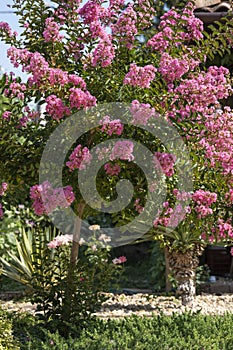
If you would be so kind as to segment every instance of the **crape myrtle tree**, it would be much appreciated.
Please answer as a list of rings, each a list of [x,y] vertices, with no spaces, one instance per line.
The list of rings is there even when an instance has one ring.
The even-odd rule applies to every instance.
[[[158,239],[167,250],[169,264],[178,282],[178,292],[181,296],[183,304],[191,303],[195,295],[195,272],[199,256],[207,244],[221,242],[231,244],[233,237],[231,214],[233,201],[232,178],[233,165],[232,150],[232,110],[221,107],[221,101],[232,94],[230,73],[227,68],[212,66],[205,68],[205,59],[216,53],[224,54],[232,45],[231,37],[232,23],[228,20],[220,27],[218,35],[214,32],[205,37],[202,22],[193,15],[194,6],[191,1],[181,10],[172,9],[163,15],[158,28],[142,42],[137,39],[153,26],[155,14],[153,1],[147,0],[126,1],[120,0],[89,0],[84,5],[78,0],[65,0],[53,1],[50,8],[43,0],[15,0],[12,6],[17,15],[22,32],[19,36],[5,22],[0,22],[1,39],[12,46],[8,50],[8,58],[15,67],[21,67],[28,75],[28,80],[22,84],[22,80],[11,75],[5,75],[1,82],[2,91],[9,104],[3,104],[1,112],[1,182],[8,187],[6,194],[3,188],[1,193],[8,202],[31,198],[32,207],[39,216],[49,214],[57,208],[71,206],[80,219],[84,219],[97,214],[85,201],[79,190],[77,177],[91,162],[91,149],[105,140],[120,139],[107,149],[99,146],[98,157],[108,154],[110,159],[101,168],[97,177],[97,187],[100,194],[109,201],[116,199],[116,186],[120,178],[128,178],[133,184],[134,192],[130,205],[119,212],[111,214],[112,221],[117,227],[129,222],[144,210],[148,191],[159,191],[158,186],[148,187],[145,175],[134,161],[134,146],[132,140],[145,145],[154,155],[154,168],[159,167],[166,181],[166,198],[153,221],[153,227],[142,239]],[[55,188],[48,181],[38,184],[38,170],[42,153],[50,134],[73,114],[82,110],[87,111],[94,106],[113,102],[123,102],[130,105],[132,125],[127,125],[110,115],[100,116],[99,127],[81,136],[71,148],[64,165],[63,178],[64,186]],[[160,140],[139,127],[154,124],[158,115],[176,130],[188,149],[192,161],[193,191],[180,191],[177,167],[183,157],[169,152]],[[74,267],[78,260],[80,222],[75,232],[70,255],[70,268],[67,274],[67,300],[65,318],[69,318]],[[41,115],[28,107],[31,100],[44,106],[45,112]],[[83,122],[77,118],[77,124]]]

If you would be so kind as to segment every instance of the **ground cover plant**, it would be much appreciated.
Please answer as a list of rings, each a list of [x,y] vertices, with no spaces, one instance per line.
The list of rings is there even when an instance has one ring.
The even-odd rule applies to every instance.
[[[233,321],[233,314],[228,314],[221,316],[204,316],[199,313],[194,314],[189,313],[181,315],[174,314],[171,316],[155,316],[151,318],[136,316],[127,317],[123,319],[115,320],[103,320],[97,319],[88,323],[79,333],[67,338],[62,337],[58,332],[54,333],[50,332],[40,323],[33,316],[24,314],[11,316],[11,322],[13,325],[14,340],[18,342],[21,350],[31,349],[40,350],[44,349],[69,350],[85,349],[92,350],[129,350],[133,349],[140,350],[159,350],[162,348],[172,350],[231,350],[233,346],[233,337],[231,332]]]
[[[233,241],[232,210],[233,200],[233,157],[232,153],[233,117],[232,110],[223,104],[233,93],[231,72],[226,67],[206,66],[204,62],[218,54],[223,55],[231,50],[233,21],[230,17],[205,34],[202,22],[194,16],[194,2],[188,2],[183,8],[170,10],[162,17],[158,28],[154,28],[155,9],[153,0],[138,0],[127,2],[120,0],[89,0],[84,4],[77,0],[53,0],[50,7],[42,0],[14,0],[12,7],[16,13],[22,30],[18,36],[5,22],[0,22],[0,38],[9,44],[8,57],[12,64],[27,73],[26,81],[11,74],[2,75],[0,83],[1,94],[0,145],[1,195],[0,214],[4,221],[4,212],[20,205],[31,206],[34,212],[34,224],[25,217],[25,224],[19,227],[19,235],[14,247],[16,258],[11,254],[1,261],[4,275],[13,278],[10,268],[20,267],[21,281],[30,283],[33,291],[32,300],[38,304],[38,311],[43,311],[43,320],[50,331],[58,328],[61,334],[72,333],[72,324],[89,322],[92,314],[101,304],[101,294],[128,257],[110,257],[110,247],[140,241],[157,240],[166,251],[166,257],[177,283],[177,294],[181,296],[183,305],[192,304],[195,294],[195,272],[199,262],[198,258],[207,244],[220,244],[231,245]],[[44,240],[45,228],[53,223],[59,231],[49,242]],[[84,231],[83,222],[92,219],[92,225]],[[33,230],[33,241],[27,238]],[[38,108],[29,108],[33,102]]]

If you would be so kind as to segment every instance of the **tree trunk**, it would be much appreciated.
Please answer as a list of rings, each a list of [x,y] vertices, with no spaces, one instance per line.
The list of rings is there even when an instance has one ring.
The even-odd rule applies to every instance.
[[[74,291],[74,282],[73,278],[75,269],[77,263],[79,251],[79,244],[81,229],[81,224],[82,220],[81,218],[85,205],[86,204],[80,204],[78,208],[78,215],[75,224],[74,230],[73,239],[70,256],[70,261],[66,285],[65,294],[62,317],[63,321],[67,321],[68,323],[72,310],[72,299]]]
[[[185,252],[173,251],[168,251],[167,257],[169,265],[178,283],[177,295],[181,297],[182,305],[187,305],[191,306],[195,298],[196,294],[196,268],[198,267],[199,261],[198,257],[202,254],[204,248],[201,244],[196,244],[193,248]]]

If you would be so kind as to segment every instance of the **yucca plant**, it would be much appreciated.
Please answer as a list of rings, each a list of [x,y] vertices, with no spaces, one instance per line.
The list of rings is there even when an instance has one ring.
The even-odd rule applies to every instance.
[[[27,287],[29,291],[33,289],[31,283],[35,267],[41,265],[45,254],[48,254],[47,243],[51,241],[57,234],[57,229],[49,227],[42,230],[44,231],[39,232],[35,229],[26,230],[22,227],[21,235],[21,239],[16,238],[17,255],[10,252],[8,254],[10,259],[8,261],[0,257],[0,261],[2,265],[2,274],[9,278],[21,283]]]

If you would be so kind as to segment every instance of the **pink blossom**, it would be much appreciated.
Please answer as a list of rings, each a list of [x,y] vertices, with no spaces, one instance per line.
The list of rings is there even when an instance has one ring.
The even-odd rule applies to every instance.
[[[88,91],[84,91],[79,88],[78,88],[72,87],[74,88],[69,89],[70,95],[69,97],[70,105],[71,108],[75,108],[79,109],[94,106],[96,105],[96,98],[89,93]]]
[[[27,124],[29,120],[28,116],[24,116],[20,118],[19,121],[18,128],[21,128],[26,127]]]
[[[212,105],[216,105],[219,103],[219,99],[227,98],[232,91],[231,87],[227,82],[226,74],[227,76],[229,73],[229,71],[222,67],[214,67],[216,66],[208,68],[207,72],[202,72],[196,75],[190,73],[187,79],[181,80],[180,84],[174,88],[171,88],[170,92],[173,92],[174,98],[172,105],[173,113],[172,111],[171,116],[179,113],[182,118],[189,117],[191,112],[198,113],[205,113],[207,108]]]
[[[233,154],[232,150],[233,144],[233,114],[229,108],[225,108],[222,110],[217,110],[209,114],[205,113],[205,133],[199,136],[199,145],[205,152],[206,157],[210,160],[211,167],[221,166],[223,174],[227,175],[233,174]],[[228,199],[231,203],[231,191],[228,195]]]
[[[59,24],[54,21],[54,17],[50,17],[45,20],[45,28],[43,34],[45,41],[48,42],[50,41],[54,43],[56,42],[60,42],[64,36],[59,33],[60,28]]]
[[[193,69],[200,64],[200,61],[195,61],[194,59],[190,58],[186,55],[185,55],[181,58],[174,58],[171,56],[166,52],[163,52],[161,56],[160,62],[160,66],[158,70],[162,75],[164,79],[168,82],[172,82],[177,79],[180,79],[183,75],[191,70],[195,70]]]
[[[123,131],[124,127],[124,126],[119,119],[112,120],[111,121],[109,116],[104,116],[102,120],[100,121],[100,125],[102,125],[101,131],[106,133],[111,136],[112,134],[121,135]]]
[[[45,101],[46,101],[47,105],[46,106],[46,112],[50,115],[51,115],[53,119],[58,120],[59,120],[65,116],[70,114],[70,112],[69,108],[65,106],[60,98],[53,94],[53,95],[48,96]]]
[[[121,169],[120,165],[111,163],[106,163],[104,166],[104,168],[107,174],[111,176],[117,175],[116,176],[120,173]]]
[[[90,163],[92,158],[92,154],[91,156],[89,149],[87,147],[83,147],[79,144],[73,151],[69,157],[69,161],[65,163],[69,168],[72,171],[76,169],[77,169],[81,170],[86,168],[86,165]]]
[[[155,153],[153,158],[156,169],[158,166],[158,161],[159,163],[163,173],[167,176],[169,177],[173,175],[174,173],[174,165],[176,161],[176,157],[172,154],[168,153],[155,152]]]
[[[126,140],[124,141],[117,141],[113,147],[110,157],[110,160],[120,159],[123,160],[133,161],[134,160],[133,151],[134,144],[130,141],[126,141]]]
[[[233,257],[233,247],[231,247],[230,253]]]
[[[3,119],[10,120],[10,115],[11,117],[12,113],[11,111],[5,111],[4,113],[3,111],[2,117]]]
[[[215,237],[212,235],[210,235],[209,238],[209,243],[213,243],[215,241]]]
[[[153,49],[153,50],[157,50],[161,53],[169,47],[179,46],[181,42],[188,42],[191,40],[200,40],[203,36],[202,32],[203,30],[203,22],[195,17],[193,4],[188,3],[184,9],[182,14],[178,12],[173,8],[167,12],[161,17],[161,21],[159,27],[160,32],[156,34],[148,41],[147,45]]]
[[[99,148],[99,146],[96,150],[96,154],[98,154],[98,159],[100,160],[102,160],[106,158],[110,159],[109,158],[111,154],[111,149],[107,147],[105,147]]]
[[[173,193],[178,200],[181,201],[187,201],[191,199],[192,198],[192,194],[189,192],[183,191],[179,191],[179,190],[175,188],[173,191]]]
[[[230,221],[225,222],[221,219],[218,219],[217,233],[219,238],[222,240],[223,239],[233,239],[233,228]]]
[[[1,202],[0,204],[0,219],[3,217],[4,213],[3,208]]]
[[[92,55],[92,64],[95,68],[98,64],[99,65],[102,67],[105,67],[110,66],[115,56],[115,51],[114,47],[112,43],[112,39],[111,35],[107,35],[109,36],[102,39],[101,39],[94,51]]]
[[[71,186],[67,186],[63,188],[55,188],[55,190],[47,180],[41,184],[32,186],[30,190],[30,197],[33,201],[32,207],[37,215],[50,214],[55,208],[60,207],[65,208],[71,205],[75,198],[72,187]]]
[[[48,71],[48,78],[47,78],[50,85],[53,86],[59,85],[62,86],[67,85],[70,80],[67,72],[65,72],[62,70],[58,68],[49,68]]]
[[[95,1],[91,0],[90,0],[86,2],[79,11],[80,16],[83,18],[84,22],[84,24],[90,24],[95,21],[98,20],[102,9],[100,5]]]
[[[155,116],[155,109],[150,106],[152,105],[148,104],[141,103],[137,100],[133,100],[131,104],[130,111],[131,115],[132,113],[133,120],[133,124],[139,124],[146,125],[149,119],[153,116]]]
[[[207,191],[205,191],[201,189],[196,191],[195,191],[192,196],[193,201],[197,203],[199,205],[204,205],[209,206],[216,202],[217,198],[217,194],[213,192]]]
[[[0,196],[6,195],[5,194],[6,190],[7,192],[8,184],[5,182],[4,181],[1,185],[0,190]]]
[[[138,32],[137,25],[137,14],[133,8],[132,4],[129,4],[125,10],[120,15],[116,21],[116,22],[111,24],[112,34],[114,38],[116,38],[115,37],[129,49],[133,48],[134,39],[135,41],[135,36]]]
[[[75,86],[79,86],[81,88],[85,90],[86,88],[86,84],[84,80],[82,78],[75,74],[70,74],[69,73],[68,78],[69,83],[71,83]]]
[[[143,67],[139,67],[134,63],[133,62],[130,66],[130,70],[129,71],[126,75],[123,82],[125,84],[131,85],[136,87],[145,88],[149,88],[150,86],[151,81],[155,78],[155,73],[157,70],[152,64]]]
[[[115,258],[112,260],[113,264],[117,265],[115,264],[121,264],[126,262],[127,260],[128,259],[124,256],[119,256],[121,257]]]
[[[50,241],[47,245],[50,249],[55,249],[60,246],[67,245],[71,242],[73,241],[73,235],[66,234],[64,235],[57,236],[53,239],[55,240]]]
[[[144,211],[144,207],[140,205],[140,200],[141,199],[137,198],[134,203],[135,210],[140,214],[141,213]]]
[[[200,237],[201,239],[205,241],[207,237],[206,234],[207,233],[202,233]]]
[[[3,33],[9,37],[13,37],[17,35],[16,31],[15,33],[14,31],[13,34],[10,26],[7,22],[0,22],[0,33]]]

